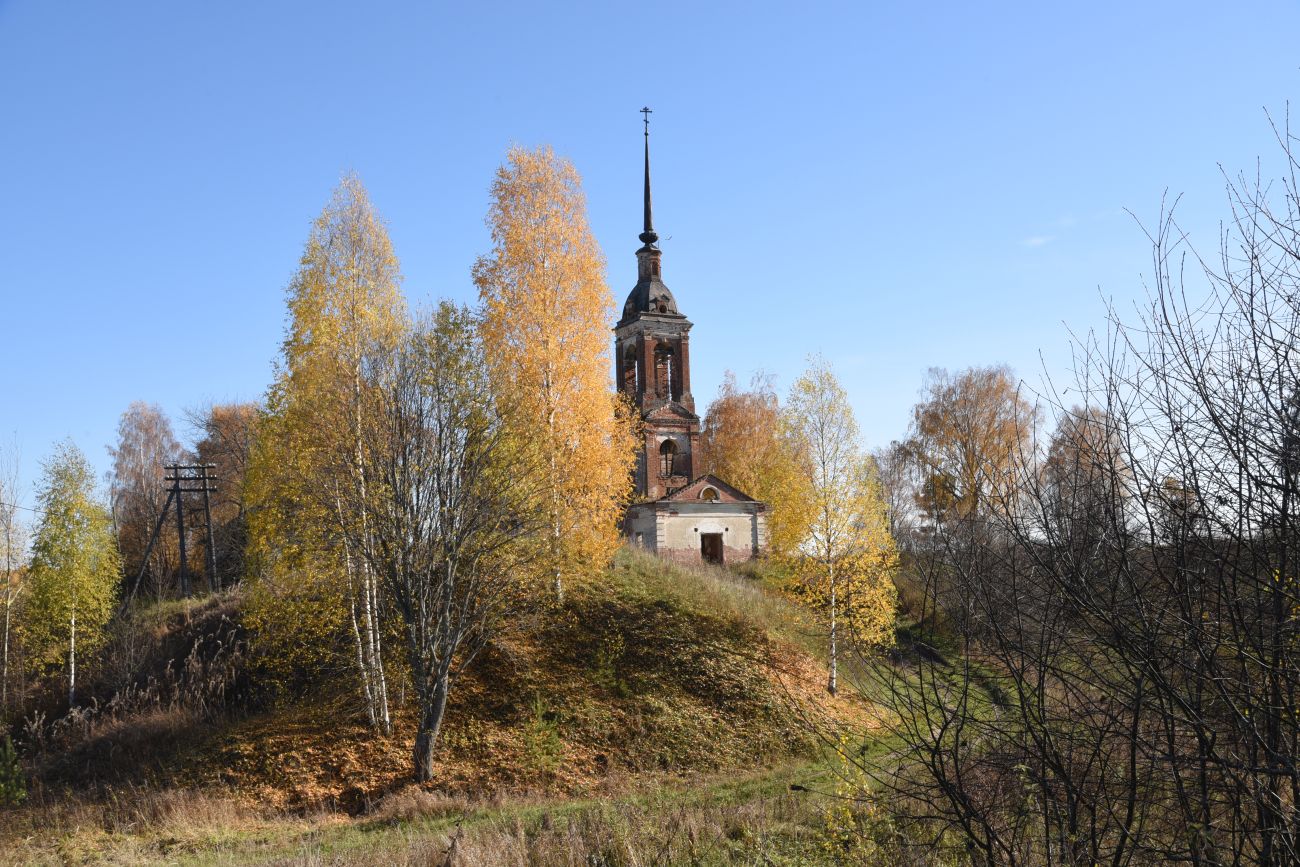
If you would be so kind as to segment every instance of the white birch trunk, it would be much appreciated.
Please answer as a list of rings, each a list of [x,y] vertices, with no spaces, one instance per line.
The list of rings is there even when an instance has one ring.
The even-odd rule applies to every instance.
[[[11,613],[15,594],[9,583],[11,577],[7,571],[5,590],[5,608],[3,633],[3,659],[0,663],[0,713],[7,711],[8,705],[7,693],[9,662]]]
[[[563,603],[563,590],[560,557],[562,532],[560,510],[559,470],[556,456],[558,449],[558,434],[556,428],[556,418],[557,414],[552,397],[551,371],[548,367],[543,374],[543,388],[544,398],[548,406],[547,422],[549,438],[548,450],[551,490],[551,550],[553,587],[557,602]]]
[[[386,679],[383,662],[381,638],[378,622],[378,610],[377,583],[371,570],[363,565],[364,620],[369,644],[370,679],[375,700],[375,713],[380,727],[384,734],[392,733]]]
[[[828,690],[831,696],[837,695],[837,586],[833,565],[830,569],[830,656]]]
[[[377,621],[378,601],[376,583],[364,551],[360,565],[361,580],[360,585],[362,601],[360,635],[364,651],[362,655],[363,677],[372,725],[376,725],[386,734],[392,732],[383,662],[381,636]],[[369,546],[368,493],[362,448],[361,369],[358,355],[353,367],[353,459],[360,511],[362,546]]]
[[[345,571],[347,579],[347,593],[350,621],[352,628],[358,673],[369,722],[372,727],[378,727],[379,721],[376,711],[376,702],[367,661],[367,644],[363,637],[363,631],[358,612],[358,583],[355,578],[355,570],[350,546],[344,533],[342,542],[345,558]],[[344,526],[344,515],[341,500],[336,491],[336,509],[340,526]]]
[[[372,727],[376,727],[378,722],[375,710],[376,704],[371,686],[366,658],[366,650],[358,615],[358,602],[355,582],[353,579],[349,555],[348,572],[348,595],[349,611],[357,662],[358,673],[361,683],[368,719]]]
[[[69,707],[75,706],[76,664],[76,614],[74,608],[71,618],[69,665]]]

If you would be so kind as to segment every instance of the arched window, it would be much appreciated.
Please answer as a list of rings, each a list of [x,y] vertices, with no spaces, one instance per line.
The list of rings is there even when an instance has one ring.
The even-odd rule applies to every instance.
[[[674,465],[674,460],[676,452],[676,444],[671,440],[665,440],[660,447],[660,470],[661,476],[667,477],[673,475]]]
[[[710,486],[703,489],[700,494],[700,499],[709,502],[716,502],[719,498],[719,494],[716,488]]]

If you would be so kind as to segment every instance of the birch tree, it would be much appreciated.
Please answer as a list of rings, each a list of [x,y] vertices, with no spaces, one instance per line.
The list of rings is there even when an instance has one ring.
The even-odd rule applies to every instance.
[[[846,394],[829,365],[823,359],[814,359],[808,371],[793,385],[786,410],[792,427],[809,455],[812,511],[809,535],[795,563],[813,599],[825,613],[829,624],[829,657],[828,690],[832,696],[838,693],[838,665],[841,639],[845,634],[858,647],[892,644],[897,595],[892,578],[898,562],[897,548],[889,533],[886,509],[872,462],[861,446],[858,426]]]
[[[538,506],[539,480],[515,460],[509,433],[498,417],[471,314],[445,302],[433,316],[423,321],[381,369],[372,371],[379,395],[363,447],[371,501],[364,506],[348,502],[350,540],[379,578],[404,626],[407,659],[418,708],[413,764],[416,781],[432,780],[435,748],[451,688],[497,630],[511,622],[537,595],[526,585],[527,559],[533,547],[522,544],[546,525]]]
[[[896,539],[911,536],[916,528],[914,519],[917,502],[917,466],[906,444],[895,440],[886,447],[873,450],[872,455],[887,511],[890,532]]]
[[[26,528],[19,514],[18,495],[18,461],[16,449],[0,450],[0,602],[3,606],[2,646],[0,650],[0,719],[8,711],[10,697],[11,655],[15,610],[23,588],[21,574],[26,558]]]
[[[372,400],[366,389],[367,372],[396,350],[408,326],[397,261],[385,227],[357,176],[346,176],[312,227],[301,261],[287,292],[289,324],[246,482],[252,509],[251,545],[260,566],[261,586],[255,594],[255,622],[271,630],[287,630],[297,643],[306,618],[325,635],[342,619],[351,631],[355,664],[368,718],[376,730],[391,730],[378,586],[366,556],[370,480],[363,459],[363,437]],[[356,524],[363,529],[358,542],[343,530]],[[344,510],[349,502],[364,511],[355,517]]]
[[[30,658],[46,671],[61,670],[67,675],[69,705],[75,704],[78,658],[90,655],[102,644],[104,628],[110,618],[120,579],[121,565],[107,509],[95,499],[93,473],[82,452],[69,442],[59,445],[51,459],[46,462],[38,499],[41,515],[34,537],[23,618],[24,642]]]
[[[150,554],[148,564],[143,562],[150,537],[168,498],[164,466],[178,461],[182,455],[182,449],[175,436],[169,419],[157,405],[134,400],[119,419],[117,445],[107,449],[113,464],[109,477],[109,494],[114,526],[126,573],[132,581],[139,575],[149,581],[148,589],[155,595],[161,595],[178,560],[175,530],[170,523],[164,523]],[[141,588],[131,587],[132,594]]]
[[[1041,468],[1039,484],[1034,490],[1033,503],[1045,506],[1043,523],[1046,532],[1055,534],[1057,541],[1069,539],[1072,547],[1081,551],[1093,549],[1105,542],[1100,536],[1124,524],[1133,487],[1133,474],[1128,470],[1123,438],[1116,419],[1100,408],[1076,406],[1061,414]]]
[[[614,392],[610,378],[609,342],[615,302],[604,278],[604,260],[588,226],[579,175],[572,165],[545,147],[535,150],[513,147],[496,175],[487,221],[493,241],[492,251],[477,261],[472,272],[482,305],[481,329],[486,361],[509,428],[530,448],[519,457],[542,465],[548,482],[547,504],[549,531],[544,560],[556,596],[562,596],[564,576],[588,573],[608,562],[620,539],[618,526],[630,488],[636,446],[632,416]]]

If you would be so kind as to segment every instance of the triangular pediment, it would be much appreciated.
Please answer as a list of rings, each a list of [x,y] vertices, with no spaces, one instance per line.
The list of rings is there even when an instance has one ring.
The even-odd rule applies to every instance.
[[[679,404],[672,402],[666,402],[646,413],[644,417],[647,420],[677,419],[692,420],[698,420],[698,416]]]
[[[760,502],[751,496],[728,484],[712,474],[705,474],[679,490],[662,499],[670,501],[704,501],[708,499],[704,496],[707,488],[717,492],[716,502],[755,503]]]

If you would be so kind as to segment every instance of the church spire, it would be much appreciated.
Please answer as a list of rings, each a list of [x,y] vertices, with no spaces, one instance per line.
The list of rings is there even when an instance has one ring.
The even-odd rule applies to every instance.
[[[663,283],[661,266],[662,252],[658,245],[659,237],[653,226],[650,177],[649,142],[649,116],[652,109],[642,108],[645,126],[645,163],[643,213],[643,230],[638,237],[643,244],[635,251],[637,262],[637,282],[625,303],[622,322],[629,322],[643,314],[681,316],[671,292]]]
[[[649,132],[648,127],[651,109],[645,107],[641,110],[645,126],[644,134],[645,138],[644,198],[644,208],[643,231],[638,238],[648,247],[654,245],[658,240],[658,234],[653,230],[650,175]]]

